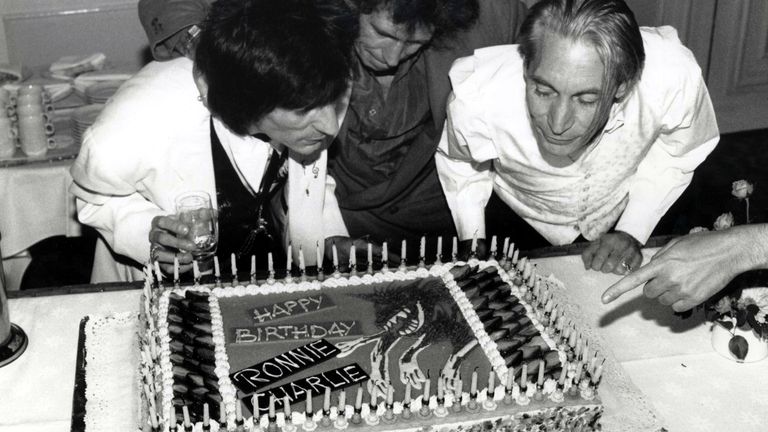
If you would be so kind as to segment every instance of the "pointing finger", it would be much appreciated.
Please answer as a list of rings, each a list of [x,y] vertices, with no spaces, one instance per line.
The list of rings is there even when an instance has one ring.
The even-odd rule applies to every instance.
[[[610,303],[622,295],[639,287],[655,277],[657,273],[657,267],[652,261],[648,264],[640,268],[636,271],[626,276],[610,287],[603,293],[601,299],[604,304]]]

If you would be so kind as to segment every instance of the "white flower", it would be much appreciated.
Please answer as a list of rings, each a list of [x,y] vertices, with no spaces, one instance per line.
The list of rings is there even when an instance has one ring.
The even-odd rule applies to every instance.
[[[734,219],[733,214],[729,212],[720,215],[716,220],[713,226],[714,230],[717,231],[728,229],[734,225]]]
[[[689,234],[693,234],[701,232],[705,232],[709,231],[709,229],[705,227],[701,226],[696,226],[689,231]]]
[[[754,185],[746,180],[740,180],[732,182],[732,195],[739,199],[748,198],[752,193],[754,189]]]
[[[741,299],[745,305],[754,304],[761,310],[756,315],[757,322],[764,322],[766,313],[768,314],[768,287],[756,287],[754,288],[745,288],[742,292]]]

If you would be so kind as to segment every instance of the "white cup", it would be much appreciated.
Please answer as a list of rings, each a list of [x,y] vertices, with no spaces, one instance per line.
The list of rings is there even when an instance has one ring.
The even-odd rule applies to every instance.
[[[0,116],[0,158],[10,158],[15,152],[18,135],[18,131],[11,120],[4,116]]]
[[[46,154],[48,150],[56,147],[56,143],[52,136],[55,131],[53,123],[46,120],[44,114],[32,114],[34,115],[19,116],[18,123],[19,137],[22,151],[28,156],[33,157],[42,156]]]
[[[52,116],[53,108],[51,105],[38,103],[27,103],[23,104],[19,103],[13,109],[9,110],[9,116],[12,117],[17,114],[20,117],[37,114],[44,114],[48,122]]]
[[[16,105],[21,105],[34,104],[52,107],[49,109],[53,109],[50,101],[46,101],[40,94],[27,93],[25,94],[21,94],[17,96],[16,101]]]
[[[35,84],[28,84],[20,87],[17,92],[17,98],[27,95],[36,95],[45,103],[51,103],[51,97],[47,90],[43,86]]]

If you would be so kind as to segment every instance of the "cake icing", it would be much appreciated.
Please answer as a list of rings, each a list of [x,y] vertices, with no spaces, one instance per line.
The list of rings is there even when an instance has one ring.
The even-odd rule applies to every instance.
[[[500,427],[510,430],[537,430],[530,428],[560,427],[567,430],[593,430],[603,409],[595,391],[601,375],[596,353],[588,353],[588,343],[579,338],[549,290],[524,258],[516,263],[474,260],[419,267],[316,279],[300,278],[261,284],[205,285],[197,283],[191,286],[153,284],[148,276],[145,288],[142,364],[146,430],[182,430],[185,424],[182,406],[188,414],[186,422],[193,430],[311,430],[318,429],[413,430],[428,428],[447,430]],[[304,368],[293,367],[313,355],[321,360]],[[278,377],[265,380],[265,372]],[[255,366],[273,363],[264,370]]]

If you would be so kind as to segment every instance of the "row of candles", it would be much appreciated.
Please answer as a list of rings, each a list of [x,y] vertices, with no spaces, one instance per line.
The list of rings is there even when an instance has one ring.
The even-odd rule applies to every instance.
[[[519,252],[510,241],[509,237],[505,237],[501,254],[500,264],[506,265],[518,263]],[[348,265],[350,273],[355,274],[358,268],[356,245],[350,245]],[[381,256],[382,272],[389,272],[388,263],[389,259],[388,242],[383,242],[381,249]],[[333,277],[341,277],[337,246],[332,244],[332,253]],[[291,271],[293,264],[293,247],[289,243],[287,253],[287,265],[286,282],[293,282]],[[303,251],[300,247],[298,254],[298,266],[301,280],[307,280],[305,259]],[[268,255],[268,276],[267,283],[275,283],[276,272],[274,266],[273,255],[270,251]],[[419,266],[423,268],[426,264],[426,238],[422,237],[420,241]],[[373,245],[368,242],[366,270],[368,274],[373,274]],[[218,255],[213,257],[215,283],[220,286],[222,277]],[[231,275],[233,284],[239,283],[236,257],[234,252],[231,256]],[[443,237],[438,237],[434,265],[442,264]],[[401,263],[399,269],[404,271],[407,264],[406,259],[407,241],[402,239],[400,257]],[[250,283],[255,284],[257,280],[256,275],[256,256],[251,256],[250,265]],[[495,259],[499,253],[497,249],[497,236],[492,236],[489,259]],[[159,262],[155,262],[153,267],[155,280],[159,285],[164,278],[160,268]],[[180,284],[178,258],[174,258],[173,282],[175,286]],[[458,261],[458,241],[455,235],[452,239],[452,262]],[[199,282],[202,277],[196,260],[193,264],[193,275],[195,282]],[[316,263],[323,263],[323,254],[319,244],[316,244]],[[475,258],[477,251],[477,237],[471,242],[470,256]],[[324,273],[322,266],[318,266],[317,278],[323,281]]]
[[[386,394],[380,394],[379,388],[374,385],[369,392],[367,414],[363,410],[365,388],[361,383],[357,389],[351,416],[347,415],[346,389],[338,391],[335,420],[331,414],[331,388],[325,387],[322,408],[316,412],[313,407],[313,394],[310,389],[305,393],[304,422],[300,424],[303,430],[312,431],[320,427],[325,428],[346,429],[350,423],[359,425],[364,423],[373,426],[381,422],[393,423],[401,419],[407,421],[417,418],[425,419],[463,413],[469,414],[495,410],[501,406],[528,405],[531,401],[527,391],[528,381],[527,366],[525,362],[520,369],[519,385],[515,380],[515,374],[510,369],[503,390],[502,404],[498,404],[496,396],[498,391],[495,372],[490,371],[484,400],[479,401],[478,372],[474,370],[471,377],[469,393],[465,404],[462,400],[463,388],[461,378],[457,377],[451,400],[447,400],[443,376],[438,379],[434,403],[430,403],[432,398],[429,378],[423,383],[420,408],[413,413],[411,406],[413,401],[411,384],[407,384],[400,412],[396,415],[394,405],[394,388],[388,384]],[[554,391],[548,396],[552,401],[561,402],[566,396],[590,400],[594,398],[594,388],[600,380],[601,364],[590,379],[582,379],[582,362],[573,371],[569,363],[563,365]],[[278,427],[277,400],[273,395],[269,402],[265,423],[267,432],[275,432],[281,427],[284,432],[297,431],[290,399],[286,395],[282,401],[283,423]],[[238,400],[235,406],[235,423],[237,431],[261,431],[262,417],[255,413],[250,426],[245,420],[242,406],[245,400]],[[187,406],[182,406],[182,424],[178,423],[176,407],[170,410],[169,432],[194,430]],[[539,367],[533,400],[543,401],[544,367],[543,361]],[[207,402],[203,407],[202,430],[209,431],[211,422]],[[223,401],[219,405],[220,424],[226,424],[226,414]],[[157,416],[149,420],[154,430],[158,430]],[[251,407],[258,407],[257,395],[253,395],[251,402]],[[381,398],[384,402],[384,411],[380,414],[379,403]]]

